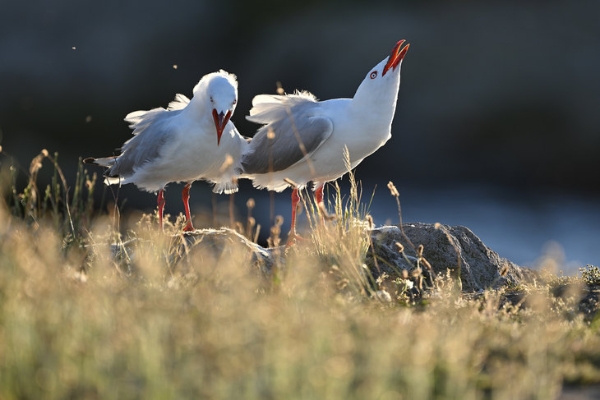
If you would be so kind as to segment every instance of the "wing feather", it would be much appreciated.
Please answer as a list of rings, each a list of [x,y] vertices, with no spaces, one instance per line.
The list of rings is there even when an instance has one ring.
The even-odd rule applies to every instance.
[[[179,111],[168,111],[162,108],[157,108],[149,111],[138,111],[128,114],[125,120],[130,123],[130,127],[133,128],[133,137],[122,145],[122,154],[114,160],[113,164],[105,175],[111,177],[121,176],[124,177],[130,176],[135,172],[133,167],[138,168],[145,163],[155,161],[160,157],[160,153],[166,143],[170,134],[170,130],[165,127],[181,112]]]
[[[180,110],[184,108],[190,103],[190,99],[186,96],[182,94],[176,94],[176,95],[173,101],[171,101],[168,105],[167,110],[171,111],[176,110]]]
[[[250,143],[249,151],[244,154],[241,163],[245,174],[260,174],[284,170],[307,158],[327,140],[333,131],[333,124],[330,118],[319,115],[319,105],[314,96],[307,92],[287,96],[263,95],[256,96],[253,101],[253,107],[247,120],[265,124],[258,131]]]

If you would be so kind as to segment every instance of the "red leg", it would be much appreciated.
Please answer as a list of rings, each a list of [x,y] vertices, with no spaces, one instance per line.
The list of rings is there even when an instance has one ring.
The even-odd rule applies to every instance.
[[[315,188],[315,193],[314,195],[318,210],[321,217],[321,222],[325,221],[327,215],[324,204],[323,199],[324,184],[321,184]]]
[[[158,193],[157,203],[158,207],[157,213],[158,213],[159,224],[161,231],[163,228],[163,214],[165,203],[166,202],[164,196],[164,189],[160,189]]]
[[[314,195],[317,206],[321,217],[321,221],[323,222],[326,220],[330,220],[335,218],[329,214],[328,213],[325,205],[323,200],[324,196],[323,194],[324,190],[324,184],[320,184],[322,185],[317,186],[315,190],[315,195]]]
[[[315,188],[315,198],[317,205],[323,203],[323,198],[324,184],[322,184]]]
[[[299,209],[302,205],[300,202],[300,198],[298,189],[294,188],[292,192],[292,205],[291,228],[289,232],[287,241],[286,246],[287,247],[291,246],[294,242],[298,240],[304,239],[296,233],[296,216]]]
[[[187,183],[182,191],[182,200],[184,204],[186,219],[187,222],[183,229],[183,231],[187,232],[195,230],[192,224],[192,222],[191,215],[189,205],[189,201],[190,195],[189,193],[191,186],[192,183]]]
[[[299,193],[297,188],[294,188],[292,192],[292,206],[291,225],[290,236],[296,236],[296,216],[299,204],[300,198]]]

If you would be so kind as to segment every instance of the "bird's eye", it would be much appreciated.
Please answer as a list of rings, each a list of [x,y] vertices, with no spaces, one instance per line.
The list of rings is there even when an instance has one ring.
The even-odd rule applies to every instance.
[[[237,99],[234,99],[232,104],[234,105],[237,104]]]
[[[372,71],[370,74],[370,78],[373,79],[375,79],[376,78],[378,74],[377,71]]]
[[[213,97],[211,95],[210,100],[211,101],[209,102],[214,103]]]

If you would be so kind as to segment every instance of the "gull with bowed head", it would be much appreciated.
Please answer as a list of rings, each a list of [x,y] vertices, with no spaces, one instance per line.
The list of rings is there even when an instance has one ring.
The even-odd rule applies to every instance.
[[[125,119],[133,130],[133,137],[124,143],[118,156],[98,158],[86,158],[84,162],[98,165],[108,168],[105,174],[106,185],[134,183],[140,189],[151,192],[158,192],[158,216],[161,229],[163,225],[163,212],[165,205],[164,191],[167,184],[171,182],[185,182],[182,195],[187,222],[183,231],[194,231],[189,205],[189,193],[192,183],[197,180],[204,180],[214,184],[213,193],[232,193],[237,191],[237,175],[241,167],[240,158],[248,144],[230,120],[237,105],[237,83],[236,76],[222,70],[205,75],[193,89],[193,97],[189,99],[179,93],[166,109],[158,108],[147,111],[138,111],[128,114]]]

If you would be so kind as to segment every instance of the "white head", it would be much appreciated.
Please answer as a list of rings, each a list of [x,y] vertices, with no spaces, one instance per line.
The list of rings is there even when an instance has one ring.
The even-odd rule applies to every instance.
[[[205,75],[193,89],[194,98],[197,98],[210,107],[211,113],[215,124],[218,142],[220,145],[220,140],[224,129],[235,110],[237,103],[237,85],[236,76],[223,70]]]
[[[401,65],[404,57],[409,49],[409,43],[402,47],[406,40],[400,40],[393,48],[391,54],[370,70],[357,90],[354,99],[363,98],[367,101],[376,101],[380,104],[391,101],[394,108],[399,89]]]

